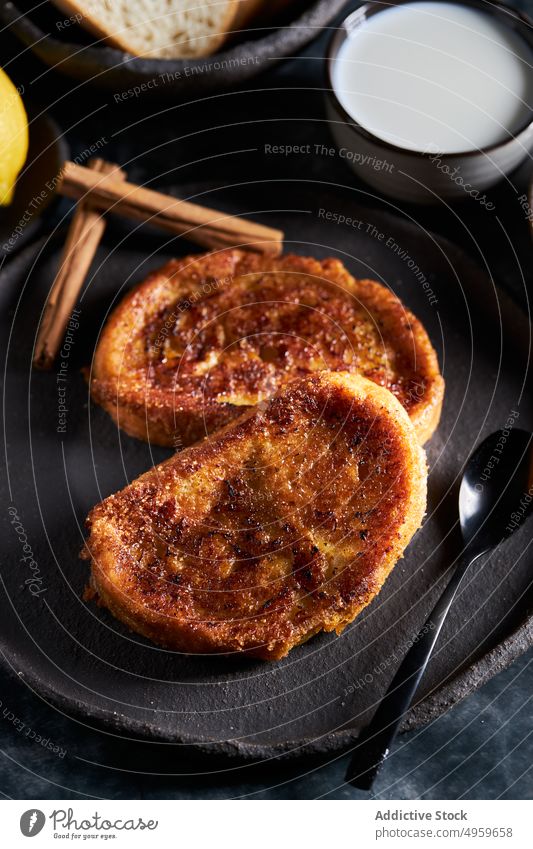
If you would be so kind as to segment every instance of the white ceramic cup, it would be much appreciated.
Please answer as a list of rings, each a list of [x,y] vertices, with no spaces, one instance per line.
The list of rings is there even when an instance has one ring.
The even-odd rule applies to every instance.
[[[358,177],[382,194],[410,202],[434,203],[441,199],[465,199],[470,197],[489,205],[484,191],[496,183],[520,164],[533,148],[533,113],[529,116],[513,137],[481,149],[449,154],[436,151],[419,152],[400,147],[380,139],[364,128],[346,112],[335,92],[333,69],[340,48],[347,37],[370,16],[412,0],[378,0],[364,5],[348,16],[335,33],[330,43],[327,55],[327,73],[326,96],[329,125],[341,157],[345,159]],[[464,0],[464,5],[479,9],[500,19],[503,26],[511,27],[528,41],[533,53],[533,22],[525,15],[494,0],[489,5],[480,0]]]

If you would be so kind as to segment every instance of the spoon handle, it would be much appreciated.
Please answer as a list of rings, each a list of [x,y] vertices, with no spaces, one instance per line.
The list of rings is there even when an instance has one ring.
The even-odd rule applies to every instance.
[[[346,781],[359,789],[370,790],[379,769],[388,756],[402,720],[408,710],[427,665],[438,637],[459,585],[468,568],[482,552],[474,553],[466,549],[454,568],[452,576],[429,617],[406,654],[377,710],[368,726],[364,729],[357,741],[346,775]]]

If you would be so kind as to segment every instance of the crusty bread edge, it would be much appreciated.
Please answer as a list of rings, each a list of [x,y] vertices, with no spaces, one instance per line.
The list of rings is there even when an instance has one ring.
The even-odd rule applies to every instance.
[[[369,594],[368,598],[351,611],[344,621],[338,622],[331,628],[325,627],[321,630],[335,630],[339,635],[373,599],[380,591],[387,578],[404,552],[412,538],[421,525],[426,511],[427,501],[427,463],[425,451],[420,443],[413,421],[395,396],[387,389],[358,374],[333,372],[341,378],[344,374],[354,383],[364,387],[365,398],[371,397],[392,415],[395,424],[400,430],[410,450],[410,460],[408,464],[411,487],[410,499],[411,505],[407,512],[407,516],[397,536],[392,542],[391,550],[374,581],[379,584],[378,590]],[[356,392],[362,395],[360,387]]]
[[[261,260],[261,256],[235,248],[201,254],[189,255],[177,260],[171,260],[153,271],[142,281],[127,292],[110,313],[102,330],[96,347],[91,368],[87,373],[92,398],[110,415],[119,428],[130,436],[164,447],[180,448],[190,445],[220,429],[228,422],[227,410],[230,404],[218,404],[201,420],[189,410],[175,410],[164,407],[152,408],[149,415],[145,396],[139,397],[138,393],[116,392],[117,374],[108,368],[115,344],[115,334],[122,324],[128,324],[131,310],[135,310],[137,301],[142,301],[161,280],[161,276],[173,278],[182,268],[204,263],[207,258],[223,253],[231,258],[231,275],[238,275],[244,266],[253,272]],[[254,408],[242,408],[243,413]],[[174,289],[174,295],[178,294],[180,289]]]

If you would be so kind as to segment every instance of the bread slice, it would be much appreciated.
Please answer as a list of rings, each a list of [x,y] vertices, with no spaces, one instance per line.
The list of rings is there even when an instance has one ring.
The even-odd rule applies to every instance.
[[[203,57],[215,53],[232,32],[248,25],[255,15],[267,5],[264,0],[52,0],[64,13],[81,15],[80,24],[93,34],[107,43],[133,55],[166,59]]]
[[[159,444],[183,447],[217,430],[272,394],[287,380],[324,369],[359,372],[392,391],[410,414],[421,442],[429,439],[439,420],[444,386],[434,350],[422,325],[391,291],[374,281],[354,279],[337,259],[318,260],[288,255],[273,259],[232,249],[172,261],[130,292],[111,315],[97,346],[91,380],[92,395],[128,434]]]
[[[277,659],[321,630],[341,632],[377,593],[423,519],[426,500],[426,458],[406,412],[389,391],[355,374],[323,372],[289,383],[261,409],[250,412],[211,438],[176,454],[94,508],[89,517],[85,557],[91,560],[91,584],[101,603],[130,628],[164,646],[183,652],[248,652],[263,659]]]

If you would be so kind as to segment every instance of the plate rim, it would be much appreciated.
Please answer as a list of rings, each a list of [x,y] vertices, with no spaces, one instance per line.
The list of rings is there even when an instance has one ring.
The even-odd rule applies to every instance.
[[[188,59],[163,59],[139,57],[111,46],[88,45],[62,40],[46,35],[27,13],[21,12],[12,0],[0,0],[0,20],[44,62],[51,68],[60,61],[56,71],[92,82],[86,75],[96,68],[107,73],[95,84],[105,87],[110,83],[115,86],[119,74],[132,81],[151,78],[162,73],[174,74],[176,79],[166,81],[164,89],[173,92],[188,92],[211,89],[246,80],[263,70],[266,60],[272,63],[277,59],[281,61],[293,51],[299,51],[320,35],[322,30],[329,25],[347,4],[347,0],[315,0],[295,18],[282,27],[266,28],[268,34],[241,42],[208,56]],[[227,63],[223,76],[211,73],[198,73],[208,64]],[[259,62],[243,64],[242,60],[253,52]],[[185,69],[193,69],[190,75],[184,76]],[[77,63],[78,72],[71,68],[72,63]],[[283,48],[279,45],[284,33]]]

